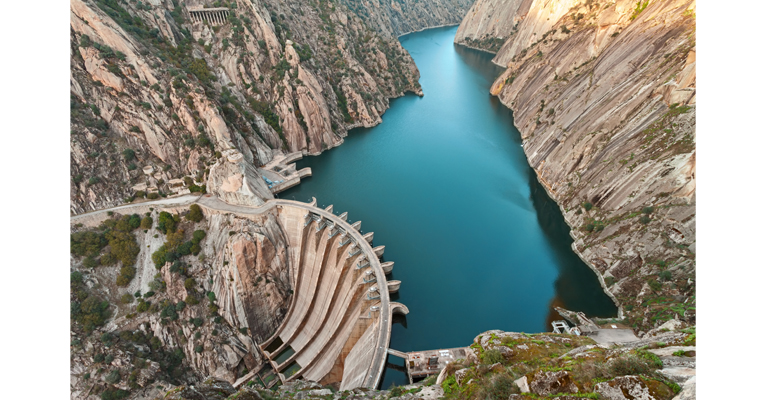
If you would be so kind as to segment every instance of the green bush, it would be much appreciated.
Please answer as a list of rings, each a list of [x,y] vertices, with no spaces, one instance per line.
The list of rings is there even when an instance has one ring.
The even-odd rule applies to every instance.
[[[656,292],[660,291],[662,288],[662,284],[656,280],[652,279],[648,281],[648,283],[651,289]]]
[[[204,348],[203,347],[202,345],[197,345],[196,347],[195,345],[194,351],[197,353],[202,353]]]
[[[647,224],[652,221],[651,220],[647,215],[644,215],[640,218],[640,222],[643,224]]]
[[[148,310],[150,306],[150,303],[145,301],[144,300],[140,298],[138,301],[138,303],[136,309],[137,312],[144,312]]]
[[[127,162],[131,161],[135,159],[135,154],[134,150],[128,148],[124,150],[123,150],[122,154],[124,158],[125,161]]]
[[[121,400],[129,396],[130,392],[112,387],[110,387],[103,391],[100,396],[102,400]]]
[[[651,206],[647,206],[642,209],[642,213],[647,214],[651,214],[655,209],[655,208]]]
[[[121,378],[120,374],[118,370],[113,370],[105,377],[105,381],[112,384],[118,383],[121,379]]]
[[[127,293],[122,296],[121,297],[121,302],[124,304],[129,304],[133,302],[134,300],[134,298],[131,294]]]
[[[581,204],[586,211],[590,211],[593,207],[592,203],[588,202],[585,202]]]
[[[500,363],[504,362],[504,358],[500,351],[496,349],[491,349],[482,352],[481,356],[481,360],[483,364],[487,364],[492,365],[490,364]]]
[[[667,270],[666,270],[659,272],[659,277],[664,281],[668,281],[672,280],[672,275],[671,271]]]
[[[196,282],[194,278],[190,277],[191,278],[187,278],[184,282],[184,287],[189,290],[194,288],[196,283]]]
[[[185,217],[188,220],[195,222],[199,222],[204,218],[201,207],[197,204],[193,204],[190,206],[190,210]]]
[[[165,256],[167,252],[165,244],[164,244],[154,252],[153,253],[151,257],[153,261],[156,268],[159,269],[163,267],[167,261]]]
[[[151,229],[152,227],[153,221],[152,217],[148,216],[146,216],[141,220],[140,227],[143,229]]]
[[[192,243],[197,245],[198,244],[199,244],[206,235],[205,231],[201,230],[197,230],[193,232]]]
[[[158,219],[157,229],[163,233],[174,232],[176,226],[176,222],[174,218],[170,213],[164,211],[160,213]]]

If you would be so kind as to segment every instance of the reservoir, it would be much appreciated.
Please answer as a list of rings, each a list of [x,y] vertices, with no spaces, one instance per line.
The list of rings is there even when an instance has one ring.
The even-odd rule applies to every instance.
[[[297,168],[312,167],[313,176],[303,180],[301,184],[280,194],[281,198],[308,201],[315,196],[321,208],[333,203],[335,215],[347,211],[349,222],[362,221],[361,233],[374,232],[373,246],[386,245],[383,260],[395,262],[391,280],[402,280],[401,289],[390,298],[406,305],[411,312],[405,317],[395,318],[390,347],[404,352],[471,345],[475,336],[487,330],[534,332],[551,331],[549,318],[554,305],[600,317],[616,317],[615,305],[603,292],[595,274],[571,251],[572,238],[556,204],[549,198],[527,162],[510,111],[488,93],[492,82],[503,70],[491,63],[492,55],[453,44],[456,27],[444,27],[411,34],[399,38],[419,67],[424,98],[412,94],[393,100],[380,125],[373,128],[352,130],[341,146],[298,162]],[[408,383],[406,373],[387,368],[381,388]],[[390,356],[389,362],[403,366],[403,359]]]

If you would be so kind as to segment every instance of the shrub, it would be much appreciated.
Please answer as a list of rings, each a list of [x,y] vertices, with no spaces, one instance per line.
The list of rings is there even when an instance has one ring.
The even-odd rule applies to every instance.
[[[156,268],[159,269],[163,267],[167,261],[165,256],[167,252],[165,244],[156,250],[152,255],[152,259],[154,263]]]
[[[187,278],[184,282],[184,287],[189,290],[190,289],[194,288],[196,282],[194,278],[190,277],[191,278]]]
[[[660,291],[662,288],[662,284],[656,280],[652,279],[648,281],[648,283],[651,289],[656,292]]]
[[[655,209],[655,208],[651,206],[647,206],[642,209],[642,212],[645,214],[651,214]]]
[[[188,255],[192,253],[191,249],[193,245],[190,241],[182,243],[177,249],[177,251],[181,257],[182,256]]]
[[[188,220],[195,222],[199,222],[203,219],[203,215],[202,210],[200,206],[196,204],[192,204],[190,207],[190,211],[187,214],[185,218]]]
[[[148,216],[146,216],[141,220],[140,227],[143,229],[151,229],[152,227],[153,221],[152,217]]]
[[[100,182],[100,178],[98,177],[91,177],[90,179],[89,177],[88,185],[91,186],[96,184]]]
[[[197,345],[196,347],[195,345],[194,351],[197,353],[202,353],[203,351],[203,346],[201,345]]]
[[[185,307],[186,309],[186,303],[183,301],[181,301],[177,303],[175,307],[176,311],[180,312],[184,310]]]
[[[193,233],[192,243],[196,245],[200,243],[205,236],[206,235],[205,231],[201,230],[197,230],[193,232]]]
[[[129,396],[130,392],[112,387],[105,389],[100,396],[102,400],[121,400]]]
[[[659,277],[664,281],[669,281],[672,279],[672,275],[671,271],[667,270],[666,270],[659,272]]]
[[[589,211],[591,210],[593,206],[592,203],[588,202],[583,202],[585,203],[582,203],[583,208],[587,211]]]
[[[159,194],[156,192],[152,192],[147,194],[146,198],[151,200],[160,198],[159,197]]]
[[[191,305],[195,305],[199,304],[199,300],[194,295],[190,294],[191,295],[187,295],[184,301],[186,301],[184,302]]]
[[[203,325],[204,321],[202,318],[198,317],[194,318],[193,317],[190,321],[195,327],[199,327]]]
[[[118,370],[113,370],[105,377],[105,381],[112,384],[118,383],[121,379],[121,378],[120,374]]]
[[[500,362],[501,364],[504,360],[504,358],[499,350],[495,349],[485,350],[481,355],[481,360],[483,364],[494,364]]]
[[[107,332],[104,332],[100,337],[100,339],[103,344],[107,346],[110,346],[112,343],[114,339],[114,337],[111,333]]]
[[[515,379],[510,375],[506,373],[500,373],[492,376],[490,380],[481,382],[479,389],[479,394],[478,398],[485,399],[508,399],[510,395],[519,393],[520,391],[518,387],[515,383]]]
[[[150,303],[143,300],[144,299],[139,299],[138,302],[136,309],[137,312],[144,312],[148,310],[150,306]]]
[[[652,221],[651,220],[647,215],[644,215],[640,218],[640,222],[643,224],[647,224]]]
[[[164,233],[170,232],[174,232],[174,229],[176,225],[176,222],[174,218],[170,213],[164,211],[159,214],[157,228],[160,231]]]
[[[129,304],[133,302],[134,300],[134,298],[131,294],[127,293],[122,296],[121,297],[121,302],[124,304]]]
[[[135,159],[135,154],[134,150],[128,148],[124,150],[123,150],[122,154],[124,158],[125,161],[127,162],[131,161]]]
[[[215,293],[210,291],[210,292],[207,293],[207,296],[210,302],[212,303],[216,301],[216,297]]]

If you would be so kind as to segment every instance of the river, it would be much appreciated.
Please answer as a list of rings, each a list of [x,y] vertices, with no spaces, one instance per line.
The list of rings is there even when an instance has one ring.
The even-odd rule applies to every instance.
[[[475,336],[487,330],[535,332],[550,331],[551,308],[554,304],[592,316],[615,317],[617,308],[604,293],[594,273],[571,251],[572,238],[556,204],[548,197],[525,158],[518,130],[513,125],[511,113],[488,90],[502,70],[490,62],[493,55],[455,45],[452,41],[457,27],[444,27],[410,34],[399,38],[419,67],[424,98],[410,94],[392,101],[379,126],[351,131],[343,144],[316,157],[305,157],[297,167],[311,167],[314,175],[278,197],[306,201],[315,196],[320,207],[333,204],[336,215],[347,210],[351,222],[362,220],[362,233],[374,231],[374,246],[385,245],[384,261],[395,261],[391,279],[402,281],[401,290],[390,298],[406,305],[411,312],[404,318],[395,318],[390,347],[404,352],[470,345]],[[387,368],[381,388],[407,383],[406,374]],[[402,360],[390,355],[389,363],[404,365]]]

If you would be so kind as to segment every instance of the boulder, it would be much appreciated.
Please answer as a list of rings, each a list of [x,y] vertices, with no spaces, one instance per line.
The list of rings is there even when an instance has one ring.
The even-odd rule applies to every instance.
[[[621,376],[606,382],[599,383],[594,387],[594,391],[607,400],[655,400],[648,387],[638,376]]]
[[[533,376],[529,385],[531,391],[539,395],[548,395],[562,393],[576,393],[580,391],[572,379],[571,375],[566,371],[538,371]]]

